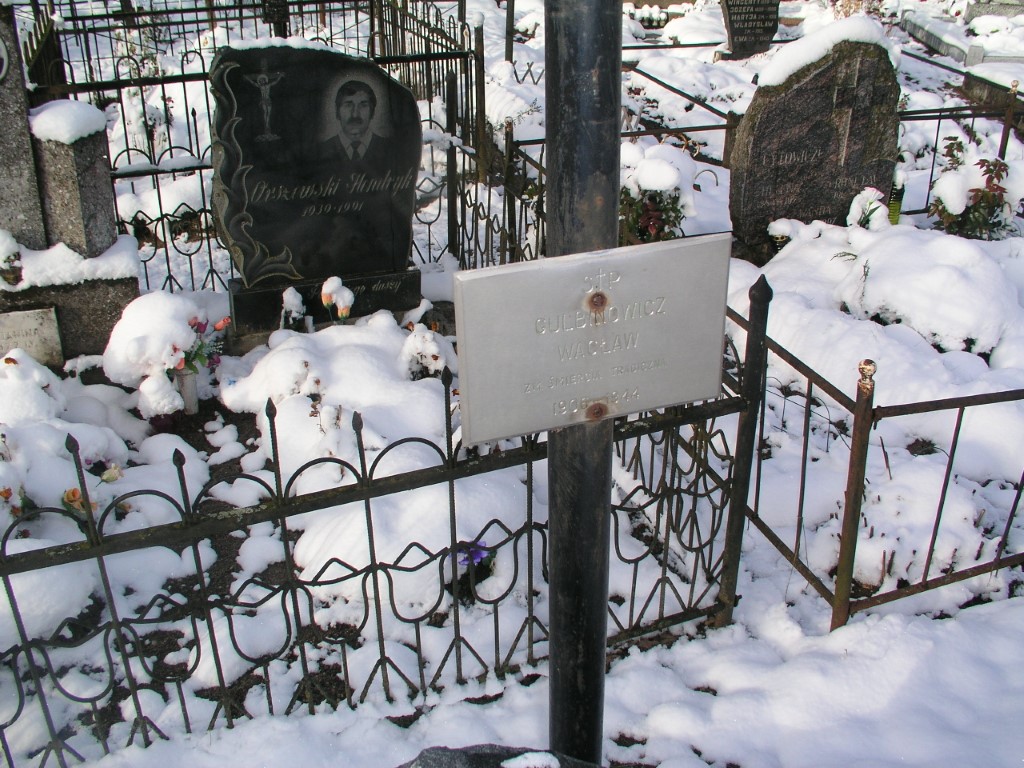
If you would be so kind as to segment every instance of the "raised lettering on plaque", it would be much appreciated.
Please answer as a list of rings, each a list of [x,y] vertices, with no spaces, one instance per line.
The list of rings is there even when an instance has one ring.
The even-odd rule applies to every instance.
[[[455,273],[455,304],[460,359],[459,376],[463,441],[466,445],[715,397],[720,392],[724,323],[731,236],[727,233]]]
[[[417,106],[413,94],[371,62],[324,50],[279,46],[245,49],[221,48],[213,64],[211,78],[216,107],[213,150],[215,213],[219,231],[247,288],[265,281],[309,280],[335,275],[347,277],[401,272],[407,268],[411,246],[412,218],[421,149],[421,131]]]

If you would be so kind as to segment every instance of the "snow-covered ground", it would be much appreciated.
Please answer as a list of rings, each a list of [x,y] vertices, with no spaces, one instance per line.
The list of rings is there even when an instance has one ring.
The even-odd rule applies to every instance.
[[[862,614],[830,635],[828,607],[754,530],[747,533],[735,625],[667,646],[631,652],[613,665],[606,684],[605,759],[652,766],[1009,766],[1024,761],[1024,737],[1019,726],[1024,690],[1024,603],[1017,571],[988,576]],[[852,397],[860,359],[878,362],[876,404],[886,405],[1024,387],[1024,239],[966,240],[936,232],[923,214],[891,226],[861,198],[847,227],[782,221],[774,226],[790,242],[763,270],[738,261],[731,270],[730,305],[745,313],[747,288],[763,273],[775,291],[768,333]],[[77,479],[62,442],[72,432],[88,464],[102,463],[108,471],[91,479],[92,501],[102,504],[143,487],[177,494],[173,450],[185,453],[188,486],[198,490],[218,463],[240,458],[243,470],[268,480],[266,437],[243,444],[234,428],[216,420],[205,426],[211,449],[200,454],[175,435],[151,435],[132,409],[148,415],[178,406],[162,372],[190,361],[198,332],[213,343],[215,322],[227,312],[222,293],[145,298],[115,334],[101,363],[111,378],[142,393],[59,380],[21,352],[9,352],[0,366],[0,512],[17,516],[27,497],[42,506],[75,507]],[[415,312],[400,323],[384,313],[307,335],[283,330],[244,358],[223,358],[214,378],[201,369],[200,391],[235,412],[259,412],[269,397],[277,404],[285,476],[309,459],[331,456],[352,461],[356,445],[346,419],[359,410],[371,449],[411,435],[443,443],[443,392],[437,379],[417,375],[458,363],[449,341],[418,325]],[[192,735],[168,728],[172,740],[125,748],[93,761],[96,766],[331,765],[388,768],[410,759],[425,746],[485,743],[546,747],[547,677],[544,663],[533,685],[490,679],[433,695],[426,713],[405,729],[385,719],[409,710],[374,698],[357,709],[269,717]],[[858,581],[883,588],[921,577],[920,546],[926,546],[941,491],[951,419],[915,417],[883,423],[873,434],[863,548],[873,554],[858,561]],[[988,557],[1012,511],[1024,464],[1024,408],[1016,403],[990,406],[964,423],[933,566],[936,571]],[[543,136],[544,85],[512,76],[530,63],[543,70],[543,4],[518,0],[516,64],[503,62],[505,11],[481,0],[469,4],[482,20],[488,49],[487,116],[496,126],[511,118],[518,139]],[[623,144],[623,183],[628,189],[679,192],[685,234],[728,230],[728,173],[651,138]],[[646,70],[721,109],[742,112],[754,91],[753,75],[793,66],[776,50],[744,61],[715,63],[711,47],[631,52]],[[836,405],[824,398],[815,438],[802,553],[819,574],[833,566],[846,466],[841,433],[831,435]],[[760,515],[781,528],[792,527],[801,443],[780,397],[801,383],[788,367],[773,360]],[[51,632],[65,616],[77,614],[99,588],[94,567],[70,566],[58,591],[42,572],[12,579],[18,594],[46,593],[46,600],[20,601],[29,634]],[[304,521],[294,554],[310,574],[334,556],[350,562],[359,556],[348,533],[358,512],[337,511]],[[462,487],[470,514],[459,520],[459,538],[473,541],[490,517],[521,515],[523,484],[514,474]],[[625,76],[626,103],[638,114],[675,126],[708,124],[716,119],[634,74]],[[935,124],[907,123],[900,138],[908,209],[924,207],[934,148]],[[140,605],[169,578],[188,574],[187,561],[150,555],[146,562],[123,557],[112,569],[129,605]],[[394,522],[377,533],[377,547],[395,552],[413,540],[445,546],[449,532],[430,525],[430,497],[394,511]],[[899,69],[907,109],[961,104],[942,72],[904,56]],[[661,39],[712,43],[726,39],[717,3],[700,2],[673,9]],[[821,40],[837,25],[830,9],[815,3],[783,2],[784,35]],[[1002,126],[979,119],[970,132],[947,120],[939,133],[963,141],[970,161],[993,154]],[[131,508],[106,521],[108,533],[170,521],[173,511],[156,499],[136,497]],[[22,252],[25,276],[76,279],[83,267],[65,252]],[[273,563],[281,544],[263,529],[251,533],[239,556],[243,578]],[[70,539],[69,525],[49,519],[25,525],[26,537],[7,540],[9,553]],[[974,178],[952,168],[939,188],[948,209],[966,205]],[[1005,50],[1024,48],[1024,26],[978,26]],[[321,593],[326,618],[342,622],[354,596],[339,588]],[[1011,140],[1006,187],[1015,195],[1024,177],[1024,146]],[[217,497],[242,506],[259,500],[250,483],[214,488]],[[315,490],[337,482],[337,470],[328,464],[303,478],[298,491]],[[0,648],[18,641],[11,613],[0,609]],[[699,149],[704,157],[721,157],[721,138],[713,136]],[[1008,552],[1024,549],[1020,523],[1011,527]],[[627,21],[623,41],[634,45],[646,32]],[[445,282],[431,280],[431,299],[447,298]],[[546,520],[546,498],[534,498],[536,520]],[[937,446],[936,453],[907,450],[918,440]],[[104,262],[122,268],[124,244]],[[0,259],[15,251],[9,239],[0,236]],[[888,30],[896,43],[914,46],[897,28]],[[158,724],[161,702],[146,700]]]

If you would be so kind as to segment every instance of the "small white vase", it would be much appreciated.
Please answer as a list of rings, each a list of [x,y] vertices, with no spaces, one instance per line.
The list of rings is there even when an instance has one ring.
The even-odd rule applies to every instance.
[[[194,415],[198,413],[199,407],[199,403],[197,383],[197,373],[186,370],[175,371],[175,379],[178,391],[184,402],[184,413],[187,415]]]

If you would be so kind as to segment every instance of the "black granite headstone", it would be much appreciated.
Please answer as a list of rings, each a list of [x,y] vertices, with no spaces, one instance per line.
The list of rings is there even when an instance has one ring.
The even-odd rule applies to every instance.
[[[789,76],[781,85],[759,87],[733,136],[729,159],[731,172],[730,213],[741,256],[762,265],[773,253],[767,229],[771,221],[784,218],[844,225],[853,198],[866,187],[874,187],[887,196],[891,187],[897,155],[899,85],[887,52],[877,45],[842,41],[823,57]]]
[[[730,51],[725,58],[740,59],[768,50],[778,28],[780,0],[723,0],[722,9]]]
[[[213,202],[219,233],[229,250],[245,288],[279,286],[337,275],[344,279],[404,273],[409,264],[415,191],[421,151],[421,129],[414,95],[373,63],[331,51],[281,46],[219,50],[210,74],[216,106],[213,149],[214,181]]]

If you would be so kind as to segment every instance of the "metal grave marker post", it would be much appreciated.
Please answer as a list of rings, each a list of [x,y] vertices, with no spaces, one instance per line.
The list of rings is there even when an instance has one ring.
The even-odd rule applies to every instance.
[[[456,273],[455,305],[460,366],[459,378],[463,443],[468,445],[714,397],[720,390],[724,323],[731,235],[717,234]]]

